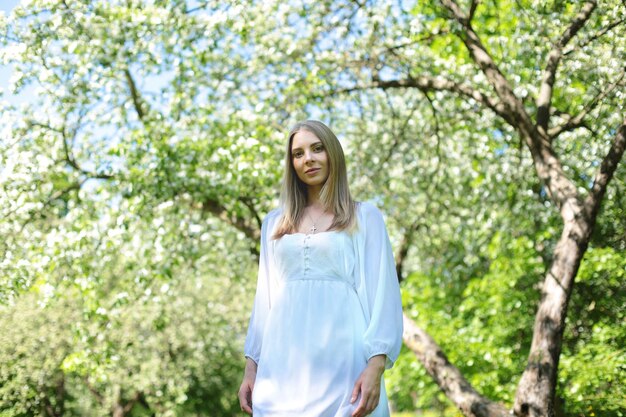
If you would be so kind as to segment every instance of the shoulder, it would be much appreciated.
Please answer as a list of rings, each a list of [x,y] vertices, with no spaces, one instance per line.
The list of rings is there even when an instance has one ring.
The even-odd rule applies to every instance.
[[[359,217],[368,220],[378,219],[382,221],[383,219],[383,215],[381,211],[374,204],[367,202],[356,202],[357,212]]]
[[[268,229],[267,228],[273,229],[276,224],[282,213],[282,209],[280,207],[272,210],[265,216],[262,222],[262,228]]]
[[[282,210],[279,206],[278,208],[275,208],[268,213],[265,217],[263,221],[264,222],[272,221],[273,220],[278,218],[282,212]]]
[[[357,202],[357,214],[360,233],[365,233],[368,229],[369,231],[380,230],[387,230],[382,212],[374,204],[367,202]]]

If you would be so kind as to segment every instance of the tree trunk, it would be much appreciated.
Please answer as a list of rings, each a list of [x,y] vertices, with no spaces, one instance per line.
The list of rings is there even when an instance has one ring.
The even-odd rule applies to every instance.
[[[461,97],[469,97],[491,110],[517,131],[532,155],[534,168],[550,199],[560,211],[563,219],[563,230],[542,287],[542,297],[537,311],[528,363],[518,386],[514,407],[515,414],[520,417],[553,416],[558,366],[568,305],[577,272],[589,242],[603,196],[626,148],[626,119],[622,122],[595,176],[593,186],[584,197],[575,182],[567,176],[560,159],[552,144],[559,134],[579,125],[603,97],[600,93],[577,115],[572,117],[573,124],[556,125],[550,130],[550,116],[555,78],[564,48],[587,22],[598,4],[595,0],[588,0],[554,43],[544,68],[541,88],[537,103],[538,112],[535,123],[527,111],[523,100],[519,98],[472,26],[471,21],[478,2],[472,0],[469,14],[454,0],[439,0],[460,26],[459,38],[465,45],[472,59],[487,79],[496,94],[496,98],[463,84],[456,83],[445,78],[411,77],[407,80],[375,81],[375,86],[382,88],[417,88],[423,91],[450,91]],[[405,341],[441,388],[466,416],[495,415],[500,411],[482,408],[481,415],[466,403],[492,405],[493,404],[479,395],[449,362],[441,350],[428,335],[405,318]],[[621,82],[623,74],[614,84]]]
[[[561,207],[561,215],[564,221],[564,228],[554,253],[552,263],[543,283],[542,296],[536,316],[530,353],[528,363],[518,386],[514,407],[515,414],[520,417],[555,417],[554,407],[558,366],[568,304],[580,263],[586,251],[606,189],[626,149],[626,119],[618,129],[610,147],[596,174],[593,185],[583,203],[579,197],[568,198]]]
[[[585,220],[578,218],[565,224],[562,234],[556,246],[552,263],[543,283],[542,296],[536,316],[530,353],[528,363],[518,386],[514,408],[515,414],[522,417],[554,416],[554,398],[556,387],[557,373],[567,309],[578,268],[587,248],[593,226],[593,219]],[[581,217],[582,210],[579,209],[577,217]]]
[[[125,413],[126,415],[124,408],[121,404],[117,403],[119,404],[114,405],[112,415],[112,417],[125,417]]]
[[[129,414],[132,410],[134,406],[140,399],[143,395],[142,392],[136,392],[131,400],[130,400],[125,404],[123,404],[123,400],[121,398],[121,394],[119,400],[113,405],[112,410],[112,417],[124,417]]]

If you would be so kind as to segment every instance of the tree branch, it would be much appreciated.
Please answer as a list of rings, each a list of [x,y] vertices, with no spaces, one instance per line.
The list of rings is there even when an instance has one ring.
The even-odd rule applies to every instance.
[[[563,112],[558,109],[554,108],[551,111],[551,115],[556,116],[564,120],[561,124],[548,129],[547,134],[551,141],[553,141],[564,132],[568,131],[572,131],[580,128],[584,128],[588,130],[592,135],[596,135],[596,132],[583,120],[581,120],[577,123],[574,122],[574,116],[566,112]]]
[[[556,126],[548,130],[548,136],[553,140],[565,131],[570,131],[580,127],[585,126],[584,118],[601,102],[614,91],[616,87],[620,85],[626,74],[626,68],[624,68],[621,74],[616,81],[600,91],[584,108],[580,113],[573,117],[571,117],[562,125]]]
[[[441,0],[441,2],[452,14],[455,20],[456,20],[464,27],[468,27],[470,23],[469,16],[466,16],[456,2],[452,0]]]
[[[510,124],[520,132],[524,138],[530,137],[534,129],[534,125],[530,117],[526,111],[521,100],[516,96],[507,79],[499,69],[494,61],[471,26],[470,18],[464,14],[456,3],[452,0],[441,0],[441,2],[452,14],[454,19],[458,21],[462,26],[462,30],[459,36],[465,45],[474,61],[485,75],[488,81],[495,91],[500,100],[503,109],[499,114]],[[532,152],[538,153],[537,143],[527,142]]]
[[[618,129],[609,150],[602,161],[595,175],[593,185],[585,201],[585,212],[588,219],[594,218],[598,211],[607,187],[624,153],[626,146],[626,118]]]
[[[403,43],[398,44],[384,48],[384,51],[387,52],[394,53],[395,51],[419,44],[419,43],[431,41],[437,37],[444,35],[448,33],[447,31],[439,31],[427,34],[420,38],[410,41]],[[380,56],[380,53],[376,54]]]
[[[398,279],[401,283],[404,279],[403,274],[403,269],[406,258],[409,250],[413,243],[413,240],[415,233],[423,224],[415,222],[406,229],[402,239],[398,253],[395,257],[396,263],[396,270]]]
[[[128,68],[124,69],[124,74],[128,85],[135,110],[139,119],[143,121],[145,114],[143,107],[143,102],[140,96],[138,89],[134,80]]]
[[[552,201],[561,209],[567,201],[573,198],[578,198],[578,193],[575,185],[566,175],[559,159],[551,145],[546,132],[537,128],[526,111],[522,102],[515,94],[506,78],[498,68],[494,61],[471,26],[467,18],[453,0],[441,0],[442,4],[452,13],[454,18],[462,25],[462,30],[459,36],[464,43],[474,61],[485,75],[487,79],[494,89],[504,107],[503,113],[507,115],[506,121],[510,123],[521,135],[531,153],[538,176],[546,185],[547,191]]]
[[[409,88],[417,88],[423,92],[436,91],[449,91],[471,99],[488,108],[511,124],[515,127],[514,122],[508,115],[504,106],[496,100],[484,94],[468,85],[440,77],[418,76],[420,77],[409,77],[405,79],[390,80],[384,81],[378,79],[374,79],[371,85],[367,85],[335,90],[333,94],[349,93],[350,92],[376,88],[384,89]]]
[[[478,4],[479,6],[480,0],[472,0],[470,7],[470,9],[468,15],[468,21],[470,22],[472,21],[476,11]]]
[[[560,40],[554,45],[548,56],[547,63],[543,75],[539,94],[537,100],[537,113],[536,117],[537,127],[546,132],[548,128],[549,117],[550,117],[549,111],[552,99],[553,91],[553,87],[555,80],[556,72],[562,56],[563,49],[582,27],[590,17],[597,4],[595,0],[592,0],[585,3],[578,14],[567,29],[563,33]]]
[[[139,400],[142,394],[141,392],[136,392],[133,397],[133,398],[130,399],[128,403],[123,406],[123,410],[125,416],[127,414],[134,408],[135,405]]]
[[[626,18],[621,19],[610,24],[591,37],[580,44],[572,47],[563,52],[563,56],[567,56],[579,49],[584,47],[603,36],[611,30],[620,25],[626,23]]]
[[[208,4],[208,2],[203,2],[201,3],[197,3],[199,4],[195,7],[184,11],[184,14],[190,14],[195,12],[206,8]]]
[[[87,388],[92,394],[100,405],[104,405],[105,401],[105,399],[103,395],[91,384],[88,377],[84,377],[83,380]]]
[[[445,394],[461,411],[467,417],[510,417],[509,412],[502,406],[480,395],[462,375],[458,368],[451,364],[444,353],[430,335],[416,325],[411,319],[404,315],[403,320],[404,331],[403,338],[406,345],[412,351]]]
[[[219,201],[215,199],[208,198],[201,203],[202,210],[210,213],[244,233],[246,237],[250,239],[251,242],[258,242],[260,239],[260,228],[254,227],[249,224],[245,217],[233,213]],[[251,250],[255,256],[259,256],[258,250],[257,250],[255,245]]]
[[[68,137],[65,129],[60,131],[62,137],[65,160],[71,167],[92,179],[111,179],[115,176],[109,174],[97,173],[93,173],[89,171],[84,170],[78,163],[75,159],[71,151],[70,146],[68,143]],[[72,145],[73,143],[78,131],[77,127],[72,135]]]
[[[242,196],[238,198],[250,211],[258,227],[258,230],[260,230],[262,225],[262,219],[253,202],[251,198],[246,196]]]
[[[42,208],[39,210],[30,210],[28,218],[22,222],[20,227],[19,234],[22,234],[26,226],[37,219],[45,218],[46,209],[51,206],[54,201],[59,199],[63,197],[72,191],[76,190],[76,191],[80,190],[82,186],[87,179],[80,180],[82,181],[72,183],[67,187],[50,194],[48,198],[44,202]],[[17,210],[14,210],[8,214],[11,214]]]

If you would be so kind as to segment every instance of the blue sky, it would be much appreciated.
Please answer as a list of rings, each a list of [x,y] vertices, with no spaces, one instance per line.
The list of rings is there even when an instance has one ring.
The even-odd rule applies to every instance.
[[[24,94],[25,89],[17,96],[10,95],[7,90],[12,72],[12,66],[0,65],[0,90],[5,92],[5,99],[12,103],[18,103],[22,101],[27,94]],[[157,90],[167,81],[169,74],[164,73],[157,76],[151,77],[143,81],[148,85],[139,86],[143,89],[148,86]],[[20,0],[0,0],[0,13],[7,15],[18,5],[20,4]],[[188,0],[187,3],[190,8],[198,6],[198,0]]]
[[[11,10],[18,4],[19,4],[19,0],[2,0],[4,1],[0,2],[0,10],[3,10],[7,12]]]

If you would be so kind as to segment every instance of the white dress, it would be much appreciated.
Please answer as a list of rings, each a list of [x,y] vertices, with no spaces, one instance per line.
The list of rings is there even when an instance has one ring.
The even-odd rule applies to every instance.
[[[402,325],[400,294],[391,248],[381,213],[371,204],[359,203],[359,231],[353,234],[343,231],[332,231],[309,234],[295,233],[276,240],[270,238],[281,212],[274,210],[263,221],[259,275],[256,297],[243,353],[258,364],[252,399],[254,417],[349,417],[358,405],[360,398],[351,405],[350,398],[355,383],[371,356],[384,353],[387,357],[386,368],[390,368],[398,355],[401,343]],[[382,417],[389,415],[383,380],[379,405],[370,416]]]

